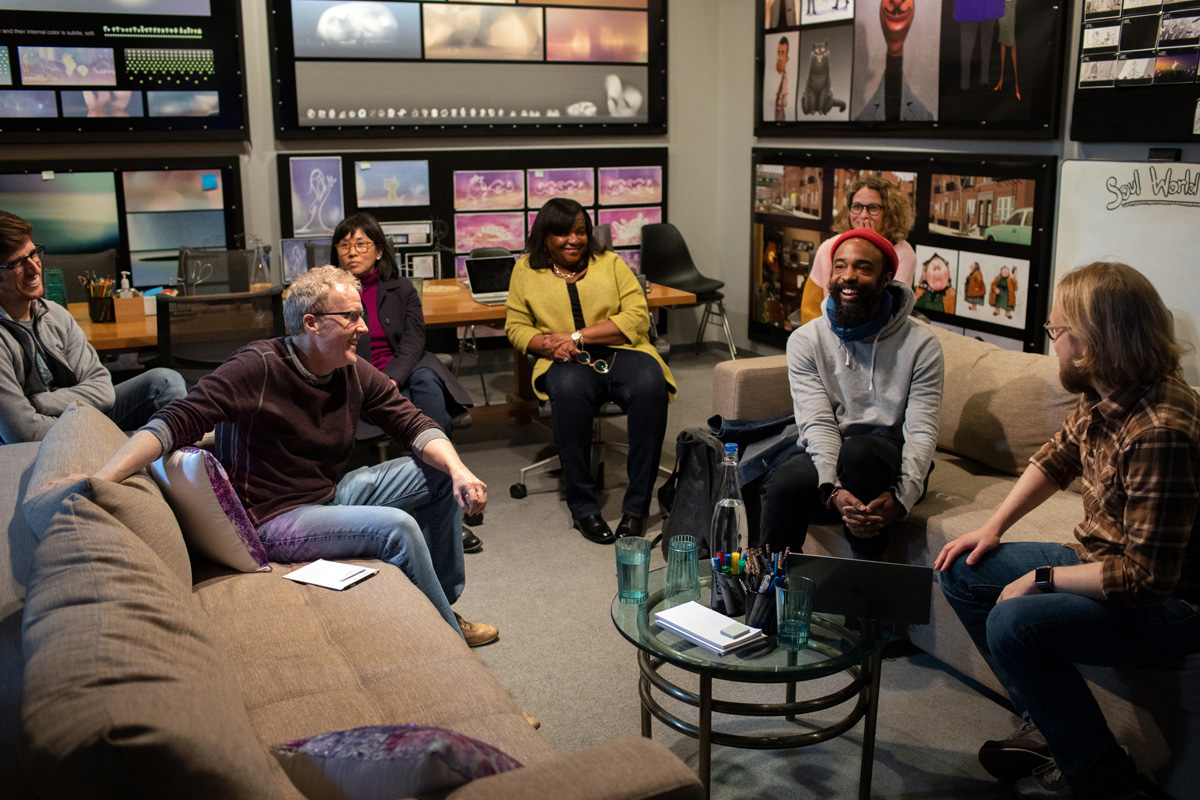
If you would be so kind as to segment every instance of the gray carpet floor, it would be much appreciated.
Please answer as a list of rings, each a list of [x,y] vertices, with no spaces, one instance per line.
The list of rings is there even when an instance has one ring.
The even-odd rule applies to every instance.
[[[616,586],[613,547],[591,544],[570,528],[570,518],[556,479],[550,476],[531,481],[526,499],[511,499],[508,487],[517,481],[518,469],[544,456],[552,442],[548,428],[536,422],[522,426],[512,421],[474,425],[454,436],[467,465],[488,485],[490,501],[478,533],[485,550],[467,556],[467,588],[455,608],[467,618],[500,626],[500,641],[475,651],[520,706],[540,719],[544,736],[560,752],[572,752],[615,737],[640,733],[635,648],[623,639],[612,623],[609,610]],[[932,658],[901,642],[890,645],[884,662],[872,797],[895,799],[997,798],[1008,796],[977,764],[975,754],[982,739],[1007,736],[1018,721],[1003,707],[967,686]],[[839,739],[794,751],[762,751],[714,747],[712,762],[713,798],[856,798],[863,727],[861,723]],[[722,357],[719,349],[673,353],[670,364],[680,387],[679,398],[671,407],[663,464],[673,465],[675,435],[684,428],[702,425],[710,413],[712,368]],[[606,518],[615,526],[625,485],[624,460],[616,454],[608,459],[606,492],[602,498]],[[774,703],[783,699],[783,686],[717,683],[716,697]],[[805,723],[717,716],[715,728],[733,732],[802,731]],[[697,763],[697,742],[654,722],[654,736],[695,769]],[[486,373],[492,400],[512,389],[512,377],[502,369],[508,354],[492,353],[495,369]],[[842,675],[801,686],[800,693],[834,689],[846,680]],[[623,418],[604,422],[605,439],[624,442]],[[463,383],[482,400],[478,375],[464,375]],[[847,705],[816,718],[827,723],[845,716]],[[696,689],[696,676],[674,671],[679,683]],[[659,517],[650,518],[651,535],[662,526]],[[652,568],[664,565],[656,549]],[[675,707],[684,718],[691,709]]]

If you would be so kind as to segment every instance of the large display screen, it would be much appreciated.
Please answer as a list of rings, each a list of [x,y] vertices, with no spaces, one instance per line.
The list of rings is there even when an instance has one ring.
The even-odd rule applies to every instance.
[[[665,0],[589,0],[586,5],[560,0],[538,0],[489,4],[469,2],[343,2],[337,0],[269,0],[277,134],[281,138],[346,136],[547,134],[664,133],[666,117],[666,51]]]
[[[238,0],[0,0],[0,142],[19,143],[152,140],[243,139],[248,138],[241,45],[241,14]]]
[[[229,247],[243,234],[238,163],[234,157],[145,162],[138,160],[95,162],[35,162],[18,169],[11,164],[0,172],[0,207],[27,220],[33,225],[35,241],[46,245],[45,267],[54,267],[56,257],[96,254],[112,249],[116,251],[117,272],[129,269],[134,287],[174,286],[178,272],[179,247]]]

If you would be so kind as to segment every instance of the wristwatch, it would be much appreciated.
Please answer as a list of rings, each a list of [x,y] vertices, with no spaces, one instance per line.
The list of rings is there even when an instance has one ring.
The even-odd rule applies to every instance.
[[[580,331],[576,330],[571,334],[571,338],[573,343],[577,348],[581,348],[583,345],[583,337]]]
[[[1042,592],[1054,592],[1053,571],[1053,566],[1042,566],[1035,568],[1034,577],[1035,586]]]

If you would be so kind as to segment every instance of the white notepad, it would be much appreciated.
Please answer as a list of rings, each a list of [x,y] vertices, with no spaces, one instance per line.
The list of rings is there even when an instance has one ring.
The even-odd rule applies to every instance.
[[[283,577],[298,582],[320,586],[341,591],[377,573],[379,569],[352,564],[341,563],[320,559],[284,575]]]
[[[684,604],[655,613],[655,620],[657,624],[718,655],[724,655],[759,640],[765,637],[760,629],[746,626],[746,630],[736,637],[728,637],[721,631],[738,624],[736,620],[693,601]]]

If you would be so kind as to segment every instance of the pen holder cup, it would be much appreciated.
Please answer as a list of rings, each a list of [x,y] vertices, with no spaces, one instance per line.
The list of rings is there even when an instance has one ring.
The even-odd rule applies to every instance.
[[[746,610],[747,595],[740,580],[735,576],[714,572],[711,587],[711,596],[710,607],[714,610],[731,617],[741,616]]]
[[[746,609],[745,624],[751,627],[762,629],[763,633],[767,635],[775,635],[778,631],[775,593],[771,591],[759,593],[753,593],[746,598]]]
[[[667,558],[667,573],[664,594],[665,602],[671,607],[700,599],[700,588],[698,554],[698,539],[693,536],[676,536],[671,538]]]
[[[106,297],[88,297],[88,304],[89,317],[93,323],[106,323],[114,321],[114,310],[113,299],[110,295]]]

